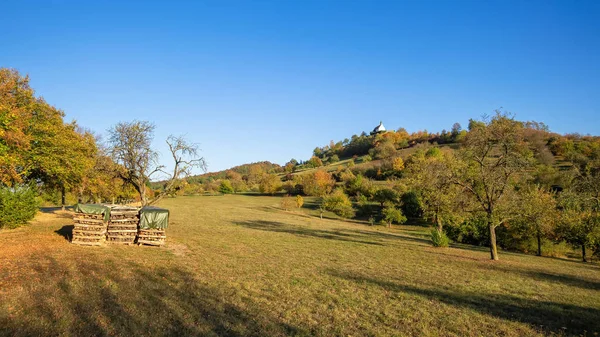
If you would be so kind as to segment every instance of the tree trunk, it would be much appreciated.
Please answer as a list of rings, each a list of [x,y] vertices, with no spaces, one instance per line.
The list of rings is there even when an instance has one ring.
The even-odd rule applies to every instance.
[[[62,210],[65,210],[66,198],[66,190],[64,186],[65,185],[61,186],[61,202]]]
[[[586,249],[585,244],[582,244],[582,260],[583,262],[587,262],[586,253]]]
[[[537,244],[538,248],[537,252],[537,256],[542,256],[541,245],[541,234],[538,230],[537,235]]]
[[[441,218],[436,214],[435,216],[435,220],[437,227],[437,232],[441,234],[443,230],[443,226]]]
[[[496,238],[495,228],[492,221],[491,217],[488,217],[488,223],[490,238],[490,247],[491,259],[494,260],[499,260],[497,251]]]

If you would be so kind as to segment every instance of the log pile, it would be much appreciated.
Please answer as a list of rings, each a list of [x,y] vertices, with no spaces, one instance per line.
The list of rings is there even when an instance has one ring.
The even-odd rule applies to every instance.
[[[108,223],[107,236],[107,242],[113,244],[120,244],[129,245],[134,244],[138,230],[139,216],[139,211],[137,208],[124,206],[110,205],[110,219]]]
[[[166,233],[165,231],[168,226],[169,210],[148,206],[140,209],[140,218],[138,236],[137,242],[139,245],[143,244],[157,246],[161,246],[165,244],[166,238]]]
[[[72,234],[72,244],[96,246],[102,245],[105,241],[107,229],[107,215],[109,210],[103,206],[99,205],[81,205],[79,204],[75,206],[75,213],[73,218],[74,224],[74,228]]]

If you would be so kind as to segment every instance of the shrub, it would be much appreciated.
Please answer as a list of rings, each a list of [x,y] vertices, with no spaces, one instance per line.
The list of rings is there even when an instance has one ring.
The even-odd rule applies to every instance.
[[[234,193],[234,189],[230,181],[228,180],[223,180],[220,182],[219,191],[219,192],[225,194],[229,194]]]
[[[403,223],[407,221],[407,219],[402,213],[402,211],[396,208],[390,203],[388,203],[382,212],[383,217],[383,221],[386,223],[388,227],[390,227],[392,223],[402,224]]]
[[[323,197],[322,203],[321,207],[326,210],[330,211],[342,217],[346,218],[350,218],[354,216],[355,212],[353,208],[350,200],[346,194],[341,189],[337,189],[332,193]]]
[[[423,216],[423,212],[419,198],[417,194],[413,191],[405,192],[401,197],[401,208],[404,214],[409,217],[413,218],[417,218]]]
[[[431,231],[431,239],[434,247],[448,247],[449,243],[449,239],[446,234],[442,231],[443,232],[439,232],[436,228]]]
[[[36,191],[32,188],[25,186],[18,186],[20,187],[8,188],[0,188],[0,228],[15,228],[26,223],[34,217],[38,210],[39,204]]]
[[[297,208],[301,208],[303,206],[304,202],[304,200],[302,196],[301,195],[297,195],[295,200],[296,206]]]
[[[475,245],[484,246],[489,245],[489,231],[484,217],[480,216],[474,216],[464,221],[444,227],[449,238],[456,242]],[[497,228],[501,230],[501,227]]]

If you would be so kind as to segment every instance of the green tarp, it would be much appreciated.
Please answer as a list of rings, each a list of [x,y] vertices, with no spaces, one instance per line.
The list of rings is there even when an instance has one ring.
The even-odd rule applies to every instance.
[[[156,207],[152,206],[145,206],[140,211],[140,229],[166,229],[168,226],[169,210]]]
[[[104,220],[107,221],[110,219],[110,208],[106,206],[97,204],[81,204],[77,203],[79,204],[74,205],[74,210],[76,213],[93,214],[103,214],[104,216]]]

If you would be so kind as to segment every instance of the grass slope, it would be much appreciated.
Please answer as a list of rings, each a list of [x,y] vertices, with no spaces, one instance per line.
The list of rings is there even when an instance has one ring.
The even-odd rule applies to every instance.
[[[171,226],[168,230],[168,246],[164,248],[107,246],[86,248],[69,244],[65,238],[70,232],[70,213],[58,211],[40,214],[32,225],[21,229],[0,232],[0,335],[18,336],[45,335],[130,335],[275,336],[279,335],[478,336],[522,336],[554,333],[572,335],[600,333],[600,268],[596,265],[516,254],[503,253],[500,262],[489,262],[487,250],[456,248],[438,249],[431,247],[419,228],[409,227],[390,230],[330,219],[321,220],[303,213],[289,213],[278,210],[278,197],[228,195],[211,197],[184,197],[166,200],[161,205],[171,210]]]

